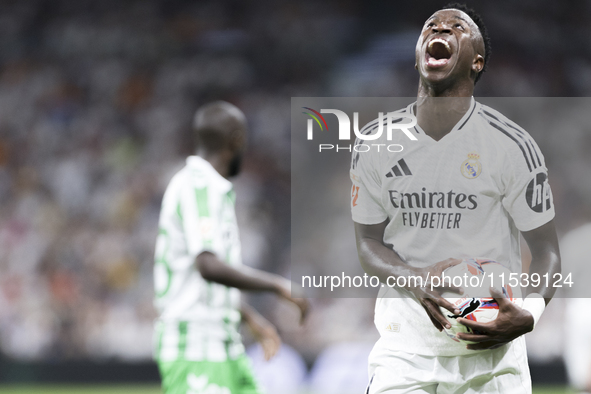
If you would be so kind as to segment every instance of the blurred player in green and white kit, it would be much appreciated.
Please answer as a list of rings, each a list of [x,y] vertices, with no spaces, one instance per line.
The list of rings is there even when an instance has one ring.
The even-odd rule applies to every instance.
[[[170,181],[163,198],[155,256],[155,305],[159,313],[155,328],[155,355],[161,374],[165,394],[183,393],[256,394],[261,392],[251,372],[238,329],[242,317],[262,344],[266,358],[271,358],[280,346],[280,340],[274,327],[253,309],[240,301],[240,290],[270,291],[297,305],[304,319],[308,306],[307,300],[292,298],[289,281],[279,276],[242,266],[241,249],[235,212],[235,194],[229,178],[238,174],[247,132],[245,116],[238,108],[226,102],[215,102],[200,108],[195,115],[194,128],[198,146],[197,155],[188,157],[185,166]]]

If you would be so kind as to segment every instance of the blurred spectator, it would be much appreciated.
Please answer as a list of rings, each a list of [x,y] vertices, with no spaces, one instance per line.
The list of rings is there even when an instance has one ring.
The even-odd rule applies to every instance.
[[[299,394],[304,387],[304,384],[307,373],[307,368],[304,361],[297,351],[287,345],[283,344],[277,354],[269,361],[265,360],[263,351],[261,346],[258,343],[247,349],[247,354],[252,361],[253,371],[259,382],[266,392],[272,393]]]
[[[369,384],[368,378],[367,365],[369,355],[373,347],[373,343],[367,342],[344,342],[339,344],[333,345],[324,349],[318,358],[311,373],[310,382],[310,389],[313,393],[334,394],[346,394],[361,393]]]
[[[564,356],[570,382],[573,387],[584,392],[591,392],[591,332],[589,328],[591,324],[591,315],[587,313],[589,302],[589,298],[570,298],[565,300],[565,309],[563,322],[565,339]],[[567,269],[572,269],[573,277],[578,279],[587,277],[590,270],[588,260],[591,253],[591,246],[588,242],[591,238],[591,223],[587,223],[567,233],[561,240],[561,252],[563,260]]]

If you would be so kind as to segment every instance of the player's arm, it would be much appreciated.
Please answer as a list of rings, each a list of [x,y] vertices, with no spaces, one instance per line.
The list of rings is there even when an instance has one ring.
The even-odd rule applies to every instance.
[[[496,320],[489,323],[477,323],[462,318],[458,319],[459,322],[484,334],[480,335],[463,333],[458,334],[458,338],[478,343],[467,345],[469,349],[480,349],[495,348],[503,345],[520,336],[533,330],[535,324],[543,311],[544,305],[550,301],[554,294],[556,289],[550,285],[545,287],[542,280],[539,287],[528,286],[525,290],[525,298],[523,308],[514,304],[497,291],[490,291],[499,304],[499,314]],[[550,278],[561,270],[561,264],[558,241],[553,220],[533,230],[521,232],[532,253],[532,260],[529,272],[530,278],[533,273],[537,273],[541,278],[548,274]]]
[[[552,276],[555,272],[560,272],[560,261],[557,237],[553,221],[554,213],[551,190],[548,180],[548,173],[542,153],[532,139],[530,145],[535,153],[536,160],[539,166],[532,171],[527,162],[527,155],[522,155],[517,145],[511,142],[507,147],[507,155],[503,161],[500,177],[502,187],[502,203],[517,227],[523,229],[522,234],[533,254],[529,274],[538,273],[541,277],[547,273]],[[489,323],[473,323],[465,319],[457,319],[463,324],[484,333],[483,335],[465,334],[458,334],[460,338],[479,343],[467,346],[472,349],[494,348],[502,345],[532,330],[544,309],[554,293],[554,289],[540,286],[536,289],[531,287],[525,289],[525,297],[522,309],[497,293],[491,292],[499,305],[499,313],[497,319]],[[522,135],[528,136],[522,131]]]
[[[554,274],[561,272],[561,260],[559,250],[559,245],[554,223],[554,219],[534,230],[521,232],[532,254],[532,260],[529,269],[529,277],[531,278],[532,274],[538,274],[541,279],[545,275],[549,275],[549,278],[554,278]],[[547,305],[554,295],[556,288],[552,285],[552,281],[546,282],[544,280],[540,281],[540,286],[533,287],[533,283],[530,279],[530,285],[525,290],[526,297],[534,293],[541,295]]]
[[[214,254],[205,250],[196,257],[196,266],[201,275],[205,280],[215,282],[227,286],[237,288],[241,290],[260,291],[272,292],[285,299],[295,304],[300,310],[302,322],[308,312],[309,304],[306,299],[292,297],[291,290],[291,282],[280,276],[245,266],[241,266],[237,268],[228,265],[223,262]]]
[[[265,360],[270,360],[278,351],[281,345],[281,340],[274,325],[271,323],[260,314],[251,306],[242,300],[240,312],[241,310],[242,319],[247,325],[256,339],[261,344],[264,354]]]
[[[389,220],[378,224],[366,225],[354,222],[358,255],[363,269],[370,275],[378,277],[382,283],[387,284],[400,276],[408,277],[419,276],[423,278],[438,276],[446,269],[460,262],[456,259],[450,259],[439,262],[427,268],[418,268],[408,265],[395,251],[392,246],[383,243],[383,235]],[[440,331],[445,327],[450,328],[450,324],[440,311],[439,306],[443,307],[455,314],[460,314],[459,310],[455,310],[452,304],[440,296],[437,290],[431,290],[430,283],[424,280],[421,287],[405,287],[416,296],[427,313],[434,326]]]

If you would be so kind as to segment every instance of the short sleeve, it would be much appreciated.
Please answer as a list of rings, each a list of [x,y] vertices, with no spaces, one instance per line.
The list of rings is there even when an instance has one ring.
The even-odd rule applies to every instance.
[[[351,209],[353,221],[362,224],[377,224],[386,220],[388,216],[381,203],[381,181],[379,176],[377,176],[377,157],[369,152],[354,152],[352,156],[350,175],[352,181],[351,198]]]
[[[555,214],[552,194],[548,179],[548,173],[542,153],[530,137],[521,151],[517,146],[512,146],[513,150],[507,151],[508,156],[504,162],[503,183],[505,187],[502,203],[520,231],[529,231],[539,227],[553,219]]]

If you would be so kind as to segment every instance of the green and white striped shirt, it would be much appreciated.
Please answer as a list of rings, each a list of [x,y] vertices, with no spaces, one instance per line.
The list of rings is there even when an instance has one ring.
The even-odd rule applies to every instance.
[[[155,305],[160,315],[155,325],[155,358],[161,361],[187,360],[194,361],[223,361],[235,358],[244,352],[238,328],[240,321],[240,290],[204,280],[195,266],[195,257],[204,251],[209,251],[231,266],[241,266],[240,243],[235,212],[235,195],[231,183],[220,175],[208,162],[198,156],[189,156],[186,166],[173,177],[164,194],[159,222],[159,234],[156,241],[154,274],[155,292]]]

